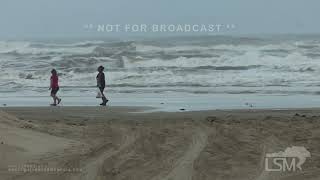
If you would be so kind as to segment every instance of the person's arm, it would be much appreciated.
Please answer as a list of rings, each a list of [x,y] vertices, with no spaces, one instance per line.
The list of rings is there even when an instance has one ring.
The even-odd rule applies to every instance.
[[[103,72],[101,75],[101,83],[104,88],[105,86],[105,74]]]
[[[101,83],[100,78],[100,73],[98,73],[96,77],[97,85],[97,87],[100,87]]]

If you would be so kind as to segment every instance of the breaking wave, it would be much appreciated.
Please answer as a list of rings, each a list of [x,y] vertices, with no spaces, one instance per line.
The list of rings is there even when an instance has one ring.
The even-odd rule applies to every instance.
[[[216,92],[212,89],[225,88],[226,92],[238,93],[249,92],[275,92],[274,90],[266,91],[272,87],[281,87],[281,89],[289,87],[296,87],[295,92],[303,92],[304,87],[318,87],[320,83],[317,77],[320,70],[320,42],[301,39],[276,41],[275,39],[220,37],[218,39],[212,38],[180,38],[168,40],[128,41],[85,41],[66,43],[15,41],[0,41],[0,64],[1,70],[0,75],[1,87],[4,91],[24,89],[36,90],[45,87],[48,83],[48,78],[51,67],[58,69],[61,79],[62,86],[69,87],[95,87],[95,75],[97,66],[102,65],[106,66],[107,82],[110,89],[117,92],[129,92],[136,88],[146,90],[150,88],[159,88],[172,91],[186,91],[186,88],[195,93],[204,92]]]

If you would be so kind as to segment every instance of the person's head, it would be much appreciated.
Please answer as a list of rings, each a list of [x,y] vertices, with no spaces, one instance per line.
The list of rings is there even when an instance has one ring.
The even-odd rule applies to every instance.
[[[57,75],[57,71],[54,69],[52,69],[51,72],[52,75]]]
[[[97,70],[99,71],[97,72],[103,72],[104,71],[104,67],[103,66],[99,66]]]

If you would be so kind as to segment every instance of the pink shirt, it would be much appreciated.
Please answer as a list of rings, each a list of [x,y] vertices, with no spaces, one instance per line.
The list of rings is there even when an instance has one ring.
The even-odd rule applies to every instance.
[[[58,76],[56,75],[52,75],[51,78],[51,88],[55,88],[59,87],[58,80]]]

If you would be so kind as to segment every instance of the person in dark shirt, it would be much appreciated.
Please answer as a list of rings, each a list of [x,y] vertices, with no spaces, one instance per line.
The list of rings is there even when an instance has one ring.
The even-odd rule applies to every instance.
[[[98,75],[96,77],[97,82],[97,86],[99,89],[101,93],[102,97],[102,101],[104,101],[99,105],[103,106],[107,106],[106,105],[109,100],[105,97],[104,93],[105,85],[105,76],[103,70],[104,72],[104,68],[103,66],[99,66],[97,70],[98,70]]]

